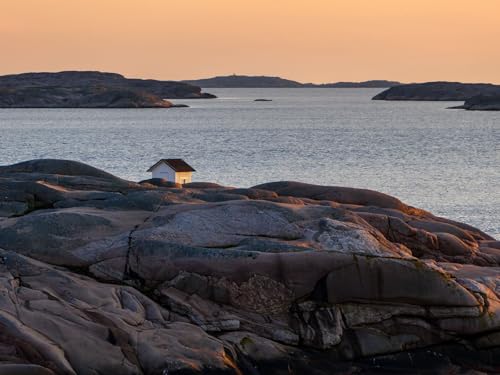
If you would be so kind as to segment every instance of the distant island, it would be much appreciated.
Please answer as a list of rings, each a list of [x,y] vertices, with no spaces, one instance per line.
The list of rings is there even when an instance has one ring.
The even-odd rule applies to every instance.
[[[182,82],[135,79],[126,78],[120,74],[89,71],[67,71],[55,73],[29,73],[0,76],[0,108],[167,108],[175,106],[165,99],[191,99],[214,98],[214,95],[203,93],[200,87]]]
[[[279,77],[262,76],[230,75],[228,76],[219,76],[211,78],[192,80],[186,80],[182,82],[206,88],[385,88],[400,85],[400,82],[383,80],[373,80],[361,82],[341,82],[320,84],[308,83],[303,83]]]
[[[421,101],[464,101],[478,95],[500,95],[500,85],[487,84],[481,83],[477,84],[471,83],[449,82],[428,82],[426,83],[419,83],[405,84],[389,88],[373,97],[373,100],[383,100],[398,101],[402,100]]]
[[[478,110],[487,111],[500,111],[500,93],[495,95],[477,95],[467,99],[463,105],[450,108],[454,109]]]
[[[54,73],[26,73],[0,76],[0,108],[157,108],[188,107],[183,104],[173,104],[166,99],[205,99],[216,98],[215,95],[202,92],[202,88],[387,88],[371,99],[375,100],[402,101],[465,101],[464,105],[453,107],[470,110],[500,110],[500,85],[451,82],[435,82],[402,84],[396,81],[374,80],[359,82],[342,82],[319,84],[299,82],[278,77],[233,75],[196,80],[178,81],[164,81],[148,79],[127,78],[120,74],[94,71],[66,71]],[[270,101],[270,99],[257,99],[254,101]]]

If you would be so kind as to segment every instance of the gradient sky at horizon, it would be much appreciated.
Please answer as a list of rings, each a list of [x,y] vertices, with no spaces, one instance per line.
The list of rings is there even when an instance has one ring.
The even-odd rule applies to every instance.
[[[461,0],[256,0],[249,1],[233,0],[188,1],[152,0],[5,0],[0,6],[0,75],[30,71],[92,70],[118,72],[131,77],[166,79],[191,79],[229,74],[274,75],[306,82],[358,81],[372,79],[385,79],[413,82],[440,80],[500,83],[500,0],[484,0],[473,2]]]

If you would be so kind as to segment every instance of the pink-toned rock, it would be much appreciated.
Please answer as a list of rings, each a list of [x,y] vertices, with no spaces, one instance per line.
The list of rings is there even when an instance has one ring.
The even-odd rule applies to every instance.
[[[499,271],[500,243],[479,230],[409,206],[395,198],[368,190],[320,186],[287,182],[266,184],[250,189],[230,188],[208,183],[194,183],[182,188],[126,181],[80,163],[65,161],[33,161],[0,169],[0,373],[44,375],[72,374],[257,374],[292,374],[369,373],[374,362],[381,370],[411,372],[432,364],[443,374],[475,369],[493,373],[500,367],[500,276]]]

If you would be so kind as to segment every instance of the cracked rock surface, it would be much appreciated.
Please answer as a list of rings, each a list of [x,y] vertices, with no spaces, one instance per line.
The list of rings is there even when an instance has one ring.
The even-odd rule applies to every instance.
[[[249,188],[232,188],[209,183],[194,183],[181,187],[175,184],[127,181],[79,162],[44,159],[0,167],[0,375],[109,374],[379,374],[384,373],[475,374],[500,372],[500,242],[471,226],[435,216],[423,210],[409,206],[391,196],[369,190],[311,185],[293,182],[276,182]]]

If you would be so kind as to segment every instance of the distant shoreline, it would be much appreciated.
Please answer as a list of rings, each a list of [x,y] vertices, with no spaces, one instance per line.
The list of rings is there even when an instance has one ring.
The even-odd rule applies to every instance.
[[[204,88],[387,88],[400,85],[402,84],[396,81],[380,80],[372,80],[360,82],[340,82],[319,84],[309,83],[304,83],[279,77],[261,76],[229,75],[231,76],[220,76],[209,78],[193,80],[183,80],[182,82],[197,86]]]
[[[168,108],[186,106],[178,104],[175,105],[162,98],[177,99],[210,99],[216,96],[202,92],[201,88],[183,82],[136,79],[129,79],[119,74],[93,71],[66,71],[54,73],[28,73],[0,76],[0,108]]]

